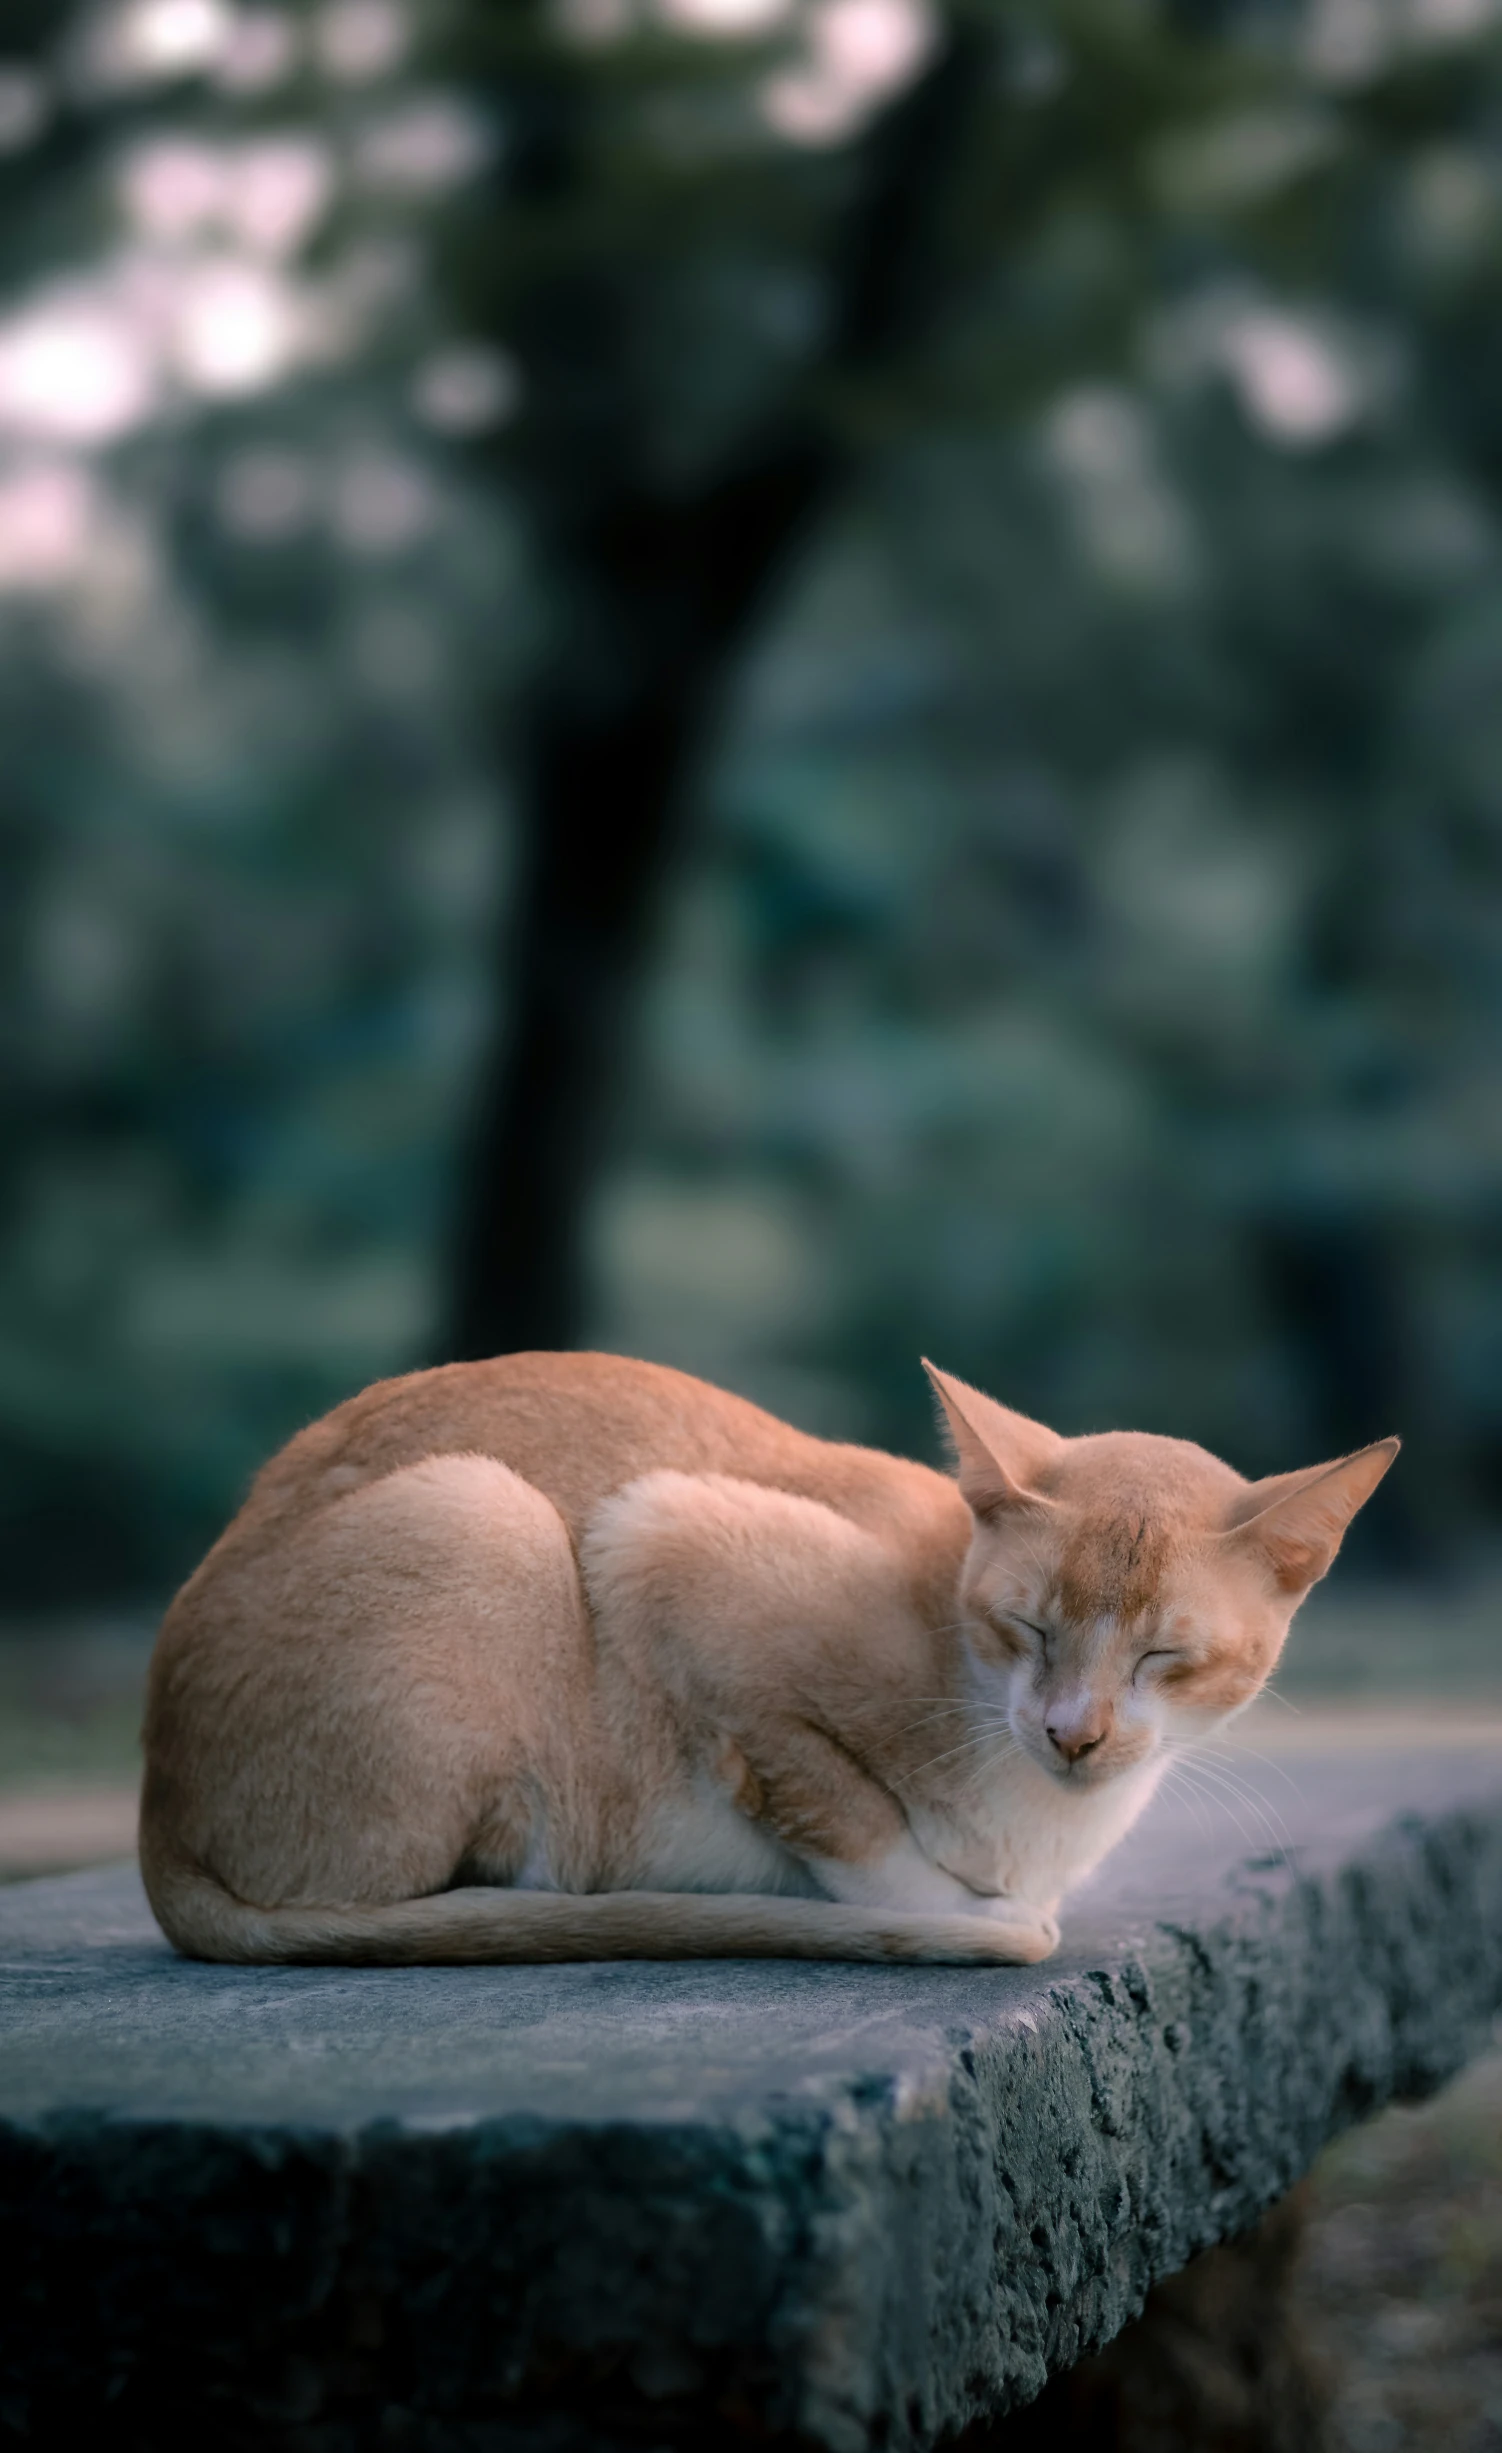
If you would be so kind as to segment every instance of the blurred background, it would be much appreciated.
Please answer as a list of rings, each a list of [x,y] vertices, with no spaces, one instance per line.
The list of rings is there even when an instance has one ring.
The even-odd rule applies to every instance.
[[[821,1432],[934,1455],[920,1351],[1069,1433],[1122,1424],[1192,1436],[1258,1475],[1402,1431],[1406,1453],[1291,1648],[1289,1695],[1502,1699],[1502,904],[1502,10],[1488,0],[227,0],[6,0],[0,52],[0,1813],[11,1872],[128,1840],[137,1690],[153,1617],[282,1438],[376,1375],[515,1346],[595,1343],[703,1372]],[[1354,2445],[1408,2442],[1379,2412]]]
[[[1390,1617],[1404,1589],[1449,1584],[1417,1651],[1391,1632],[1325,1647],[1330,1676],[1502,1681],[1486,1598],[1502,1469],[1502,150],[1502,22],[1477,0],[328,0],[326,5],[8,0],[0,60],[0,1587],[11,1626],[145,1625],[287,1433],[371,1377],[458,1355],[585,1342],[646,1354],[719,1379],[818,1431],[933,1453],[920,1350],[1070,1432],[1122,1423],[1194,1436],[1257,1475],[1401,1429],[1407,1451],[1354,1546]]]

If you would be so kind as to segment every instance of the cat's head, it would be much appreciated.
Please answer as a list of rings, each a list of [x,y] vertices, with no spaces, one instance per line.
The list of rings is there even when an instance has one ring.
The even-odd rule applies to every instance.
[[[1014,1738],[1066,1786],[1090,1788],[1200,1734],[1252,1699],[1274,1668],[1297,1605],[1331,1564],[1347,1526],[1394,1459],[1400,1443],[1391,1437],[1335,1462],[1252,1484],[1194,1443],[1134,1432],[1065,1439],[926,1364],[940,1402],[974,1528],[960,1595],[982,1677],[1004,1705]]]

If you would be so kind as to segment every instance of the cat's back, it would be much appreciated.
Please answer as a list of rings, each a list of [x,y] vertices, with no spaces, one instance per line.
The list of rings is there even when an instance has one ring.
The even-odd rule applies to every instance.
[[[241,1523],[286,1519],[428,1456],[475,1452],[496,1457],[550,1497],[577,1539],[601,1500],[640,1476],[658,1470],[726,1474],[817,1499],[872,1529],[937,1544],[948,1555],[968,1538],[969,1516],[953,1482],[919,1463],[804,1433],[739,1396],[670,1367],[610,1354],[535,1352],[442,1366],[373,1384],[295,1437],[263,1470],[248,1500]]]

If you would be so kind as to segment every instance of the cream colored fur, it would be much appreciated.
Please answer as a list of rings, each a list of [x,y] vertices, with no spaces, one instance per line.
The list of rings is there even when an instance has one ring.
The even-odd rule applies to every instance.
[[[168,1613],[153,1661],[148,1699],[141,1864],[156,1916],[179,1950],[215,1960],[410,1962],[709,1955],[1029,1962],[1055,1947],[1058,1902],[1130,1828],[1175,1752],[1251,1698],[1272,1668],[1294,1609],[1397,1449],[1391,1440],[1329,1467],[1255,1486],[1190,1444],[1129,1433],[1068,1442],[936,1371],[959,1478],[874,1452],[817,1441],[688,1376],[611,1356],[535,1355],[422,1373],[370,1389],[289,1443]]]

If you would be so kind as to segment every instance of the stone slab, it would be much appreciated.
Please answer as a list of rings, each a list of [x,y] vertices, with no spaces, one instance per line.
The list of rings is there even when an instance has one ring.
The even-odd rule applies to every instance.
[[[517,2448],[517,2453],[772,2441],[842,2453],[922,2447],[1022,2401],[1132,2318],[1152,2281],[1254,2221],[1337,2131],[1394,2096],[1428,2092],[1486,2043],[1502,1999],[1502,1721],[1268,1722],[1163,1799],[1067,1916],[1062,1954],[1030,1972],[722,1963],[446,1970],[225,1970],[178,1962],[157,1936],[130,1867],[20,1885],[0,1895],[0,2243],[23,2282],[4,2302],[0,2432],[48,2443],[109,2413],[111,2445],[151,2447],[210,2428],[223,2446]]]

